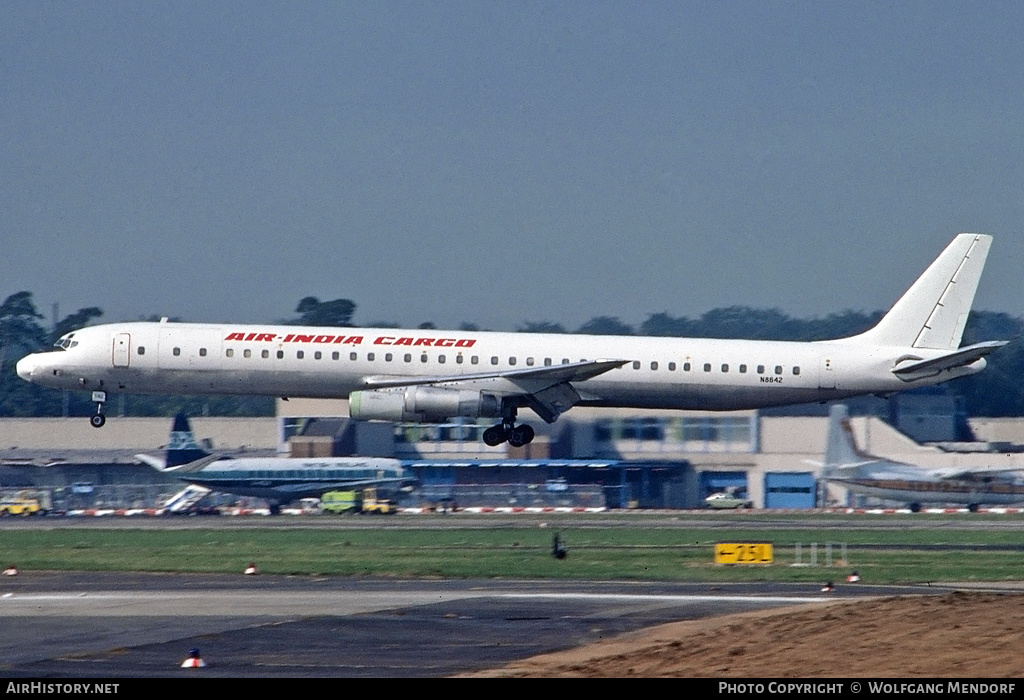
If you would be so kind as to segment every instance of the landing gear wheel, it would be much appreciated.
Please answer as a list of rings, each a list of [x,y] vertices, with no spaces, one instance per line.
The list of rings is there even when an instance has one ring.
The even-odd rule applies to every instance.
[[[509,443],[512,447],[520,447],[530,443],[533,439],[535,434],[533,428],[527,424],[523,424],[512,429],[509,433],[508,439]]]
[[[90,417],[90,424],[95,428],[100,428],[104,426],[106,421],[105,416],[101,412]]]
[[[508,439],[508,433],[503,425],[495,425],[485,430],[483,434],[483,440],[487,446],[496,446],[504,442]]]

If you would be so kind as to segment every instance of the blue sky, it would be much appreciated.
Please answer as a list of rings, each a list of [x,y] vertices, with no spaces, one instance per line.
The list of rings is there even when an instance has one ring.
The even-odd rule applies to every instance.
[[[1024,3],[487,2],[465,2],[3,2],[0,29],[0,243],[0,297],[27,288],[45,313],[58,301],[62,313],[97,304],[111,321],[162,314],[200,321],[266,321],[289,317],[301,297],[350,298],[359,305],[355,320],[513,329],[525,321],[558,321],[571,329],[600,314],[637,324],[654,312],[693,316],[722,305],[772,306],[799,317],[888,307],[957,232],[978,230],[996,237],[975,307],[1024,316]]]

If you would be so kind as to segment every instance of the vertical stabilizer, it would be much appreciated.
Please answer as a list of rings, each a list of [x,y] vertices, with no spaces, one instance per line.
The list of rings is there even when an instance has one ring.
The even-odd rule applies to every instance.
[[[951,350],[959,347],[966,322],[985,263],[992,239],[989,235],[965,233],[957,236],[897,302],[875,327],[865,333],[855,337],[856,341],[879,345]]]
[[[191,427],[187,418],[182,412],[175,416],[166,451],[166,468],[176,467],[196,461],[209,455],[195,441]]]
[[[858,451],[849,421],[847,405],[837,404],[831,407],[829,416],[824,461],[823,475],[827,475],[839,468],[860,465],[877,459]]]

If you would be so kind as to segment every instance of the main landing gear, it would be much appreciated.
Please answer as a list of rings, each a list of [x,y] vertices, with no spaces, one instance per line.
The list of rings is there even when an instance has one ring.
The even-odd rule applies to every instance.
[[[525,445],[531,442],[535,435],[534,429],[529,424],[522,424],[516,427],[512,422],[504,423],[490,427],[483,432],[483,441],[489,446],[497,446],[507,440],[512,447],[519,447]]]
[[[107,398],[107,395],[105,391],[92,391],[92,401],[96,403],[96,414],[90,417],[90,424],[95,428],[100,428],[104,426],[106,421],[105,417],[103,413],[103,408]]]
[[[513,447],[520,447],[529,443],[535,438],[535,431],[530,425],[526,424],[515,425],[516,411],[513,406],[503,418],[502,423],[493,426],[485,430],[482,437],[487,446],[496,446],[506,441]]]

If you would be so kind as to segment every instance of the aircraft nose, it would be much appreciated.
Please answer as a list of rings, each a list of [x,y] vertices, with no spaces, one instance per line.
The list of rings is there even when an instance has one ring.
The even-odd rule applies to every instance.
[[[37,362],[33,355],[29,355],[19,360],[16,366],[16,370],[19,377],[27,381],[31,381],[32,372],[34,371],[37,365]]]

